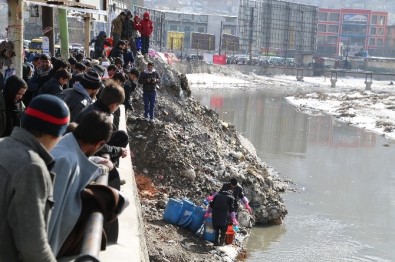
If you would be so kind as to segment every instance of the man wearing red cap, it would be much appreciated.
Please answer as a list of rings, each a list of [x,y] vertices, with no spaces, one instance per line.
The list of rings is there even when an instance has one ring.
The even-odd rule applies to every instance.
[[[26,110],[22,122],[22,128],[14,127],[10,137],[0,139],[0,257],[0,261],[37,261],[56,262],[55,257],[48,242],[47,231],[48,221],[53,204],[53,179],[54,175],[50,172],[55,162],[49,152],[57,143],[66,130],[69,123],[69,111],[67,105],[60,99],[52,95],[39,95],[32,100]]]
[[[145,12],[143,16],[143,20],[140,22],[140,26],[139,29],[141,34],[142,46],[142,54],[145,55],[148,53],[149,47],[149,40],[151,35],[153,31],[153,25],[151,19],[150,21],[150,16],[148,12]]]

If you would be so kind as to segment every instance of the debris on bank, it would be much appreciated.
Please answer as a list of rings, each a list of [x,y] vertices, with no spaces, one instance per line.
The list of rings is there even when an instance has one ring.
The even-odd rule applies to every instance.
[[[139,190],[146,227],[146,236],[150,261],[235,261],[243,258],[245,254],[243,247],[244,240],[248,235],[248,228],[255,224],[280,224],[287,212],[280,194],[287,188],[287,184],[271,171],[266,164],[260,160],[247,140],[239,136],[234,126],[220,120],[218,114],[196,101],[191,94],[186,77],[170,67],[158,58],[150,58],[155,64],[156,69],[162,77],[161,87],[157,92],[157,99],[154,123],[143,118],[144,107],[141,87],[135,91],[133,102],[134,111],[127,114],[127,126],[134,170]],[[224,247],[215,247],[209,242],[187,230],[163,221],[163,212],[169,198],[188,199],[198,205],[210,194],[219,190],[224,182],[228,182],[231,177],[236,177],[243,188],[253,210],[253,218],[243,209],[238,216],[241,228],[234,244]],[[145,64],[141,56],[137,63],[141,70],[145,69]]]

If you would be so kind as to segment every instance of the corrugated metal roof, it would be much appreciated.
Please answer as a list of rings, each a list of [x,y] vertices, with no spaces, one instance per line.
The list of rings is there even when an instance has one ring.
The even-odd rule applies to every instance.
[[[47,6],[55,8],[59,8],[87,13],[97,14],[104,15],[108,15],[108,12],[104,10],[98,10],[95,6],[81,3],[67,0],[36,0],[25,0],[24,2],[29,5],[34,5]]]

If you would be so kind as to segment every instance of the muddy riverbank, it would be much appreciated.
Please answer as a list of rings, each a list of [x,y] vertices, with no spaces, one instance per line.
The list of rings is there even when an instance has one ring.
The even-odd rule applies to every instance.
[[[134,170],[140,194],[145,221],[147,244],[151,261],[231,261],[243,254],[243,236],[248,235],[248,228],[255,224],[280,224],[287,212],[280,194],[286,190],[287,183],[283,181],[260,159],[256,155],[250,144],[237,133],[233,125],[220,120],[217,113],[199,104],[190,94],[190,90],[185,77],[159,61],[155,59],[156,68],[162,76],[162,85],[157,92],[156,121],[150,122],[143,119],[142,89],[135,91],[133,103],[134,111],[127,114],[127,126]],[[188,198],[200,205],[206,196],[220,189],[222,184],[231,178],[236,176],[243,188],[253,210],[253,217],[250,218],[245,210],[240,211],[246,218],[240,221],[242,225],[239,241],[230,248],[215,248],[209,243],[185,230],[163,222],[162,217],[166,201],[170,198]],[[141,69],[145,66],[141,59],[139,65]]]

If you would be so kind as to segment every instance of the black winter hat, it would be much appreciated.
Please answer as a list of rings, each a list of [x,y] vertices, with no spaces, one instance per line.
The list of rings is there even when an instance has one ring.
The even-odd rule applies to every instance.
[[[44,94],[33,98],[26,110],[22,120],[22,126],[28,130],[32,130],[40,132],[58,137],[62,136],[65,132],[70,120],[70,115],[68,107],[61,99],[57,97],[52,95]]]
[[[84,88],[95,89],[100,89],[98,88],[102,87],[102,82],[99,75],[96,70],[95,70],[91,68],[86,72],[83,74],[80,80],[81,85],[85,86],[84,87]]]
[[[103,66],[99,65],[94,65],[93,64],[92,69],[98,73],[100,77],[103,77],[105,73],[105,68]]]

